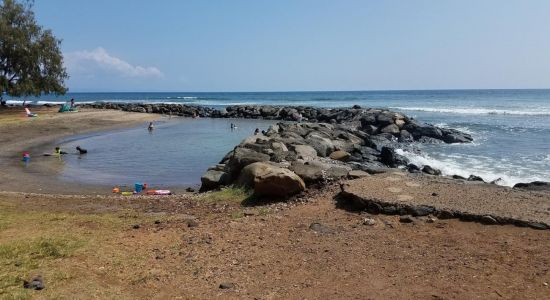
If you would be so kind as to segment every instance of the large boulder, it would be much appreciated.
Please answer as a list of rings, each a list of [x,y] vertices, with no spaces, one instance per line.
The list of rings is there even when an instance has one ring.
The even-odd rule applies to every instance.
[[[324,168],[318,165],[312,165],[308,163],[304,163],[296,161],[291,164],[290,169],[303,179],[306,184],[310,184],[317,183],[323,181],[325,177]]]
[[[207,191],[219,188],[220,186],[225,185],[229,183],[229,175],[225,172],[221,170],[217,169],[209,169],[201,178],[201,184],[200,191]]]
[[[414,138],[418,140],[422,137],[427,137],[436,139],[441,140],[443,140],[443,134],[442,130],[435,126],[428,124],[427,124],[410,123],[402,127],[404,129],[411,133],[414,137]]]
[[[317,156],[317,152],[312,146],[306,145],[294,145],[293,148],[297,155],[297,158],[302,158],[300,159],[308,160],[315,159]]]
[[[535,191],[549,191],[550,193],[550,182],[536,181],[528,183],[519,183],[515,184],[513,188],[516,189],[521,189]]]
[[[325,157],[327,157],[330,153],[334,151],[334,146],[331,140],[327,138],[321,136],[317,134],[311,134],[313,135],[309,135],[308,139],[306,140],[308,144],[316,150],[318,156]]]
[[[473,140],[470,135],[466,134],[453,132],[454,133],[450,133],[443,136],[443,141],[447,143],[468,143],[472,141]]]
[[[389,147],[382,147],[382,148],[380,156],[380,161],[384,164],[388,166],[393,168],[397,167],[398,163],[397,160],[397,156],[394,149]]]
[[[257,152],[251,149],[238,147],[232,151],[226,164],[226,170],[232,179],[236,178],[241,170],[248,165],[257,162],[270,161],[270,156],[266,154]]]
[[[303,179],[308,185],[310,184],[322,182],[326,180],[336,180],[342,178],[347,177],[348,173],[352,170],[351,167],[344,165],[331,164],[318,161],[312,161],[305,163],[299,162],[297,161],[292,163],[290,169]]]
[[[254,194],[259,196],[276,197],[283,197],[290,196],[305,190],[305,183],[300,177],[290,170],[266,163],[260,162],[256,162],[247,166],[242,170],[238,181],[239,183],[254,189]]]
[[[381,113],[376,116],[377,125],[383,127],[394,123],[393,116],[389,115],[391,114],[383,113]]]
[[[332,152],[329,157],[334,160],[343,161],[343,162],[348,161],[351,155],[348,152],[340,150],[339,150]]]
[[[399,127],[395,124],[391,124],[386,126],[379,131],[382,133],[389,133],[393,135],[397,135],[401,132],[400,131]]]

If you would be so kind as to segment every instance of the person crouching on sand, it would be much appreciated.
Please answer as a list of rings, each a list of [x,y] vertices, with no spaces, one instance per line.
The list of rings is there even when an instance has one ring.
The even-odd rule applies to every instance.
[[[61,150],[61,149],[58,145],[55,149],[55,150],[54,154],[57,155],[63,155],[68,153],[66,152]]]

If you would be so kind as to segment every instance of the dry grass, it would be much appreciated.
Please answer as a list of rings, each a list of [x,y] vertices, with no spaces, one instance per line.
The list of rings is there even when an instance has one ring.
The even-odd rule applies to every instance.
[[[124,270],[124,274],[136,281],[143,277],[139,268],[134,267],[144,264],[146,256],[138,250],[120,244],[121,239],[131,230],[133,224],[152,222],[152,217],[128,210],[124,210],[117,213],[95,214],[21,211],[6,202],[0,201],[0,299],[28,299],[34,296],[49,298],[70,297],[76,287],[79,294],[88,292],[93,293],[102,287],[102,274],[112,270],[111,276],[116,280],[114,269]],[[45,280],[46,290],[34,291],[23,288],[23,280],[28,280],[39,273]],[[110,292],[117,292],[111,287],[100,292],[108,298]],[[79,278],[87,277],[85,286],[78,286]],[[87,269],[92,266],[96,267],[94,271]],[[120,278],[125,281],[129,277]]]
[[[204,201],[213,202],[243,203],[245,201],[249,201],[252,197],[252,191],[243,187],[232,186],[230,187],[225,187],[217,191],[206,193],[202,196]]]

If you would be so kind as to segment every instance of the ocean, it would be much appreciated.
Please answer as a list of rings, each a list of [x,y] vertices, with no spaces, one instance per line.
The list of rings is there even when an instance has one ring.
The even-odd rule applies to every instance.
[[[282,92],[205,93],[177,92],[163,93],[69,93],[63,97],[45,96],[38,99],[31,98],[27,100],[38,104],[49,103],[60,103],[73,97],[78,102],[108,101],[113,102],[149,102],[182,103],[215,107],[249,104],[297,105],[325,107],[349,107],[356,104],[365,107],[386,108],[404,113],[421,121],[462,130],[471,133],[474,138],[473,144],[447,145],[416,145],[399,150],[413,162],[422,165],[427,164],[442,170],[443,174],[467,176],[474,173],[488,181],[498,180],[498,184],[511,186],[519,182],[528,182],[537,180],[550,181],[550,90],[427,90],[420,91]],[[235,145],[235,138],[218,137],[218,145],[222,145],[223,150],[230,149]],[[9,103],[21,103],[23,99],[12,99],[5,96]],[[158,153],[162,156],[162,150],[158,148]],[[222,158],[217,154],[216,161]]]

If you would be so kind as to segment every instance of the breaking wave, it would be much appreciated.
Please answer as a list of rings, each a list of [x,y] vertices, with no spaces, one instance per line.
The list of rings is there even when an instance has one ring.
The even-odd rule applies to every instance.
[[[517,110],[501,109],[479,108],[447,108],[425,107],[389,107],[393,109],[405,111],[416,111],[427,112],[444,113],[461,114],[484,115],[519,115],[546,116],[550,116],[550,108],[542,108],[535,110]]]

